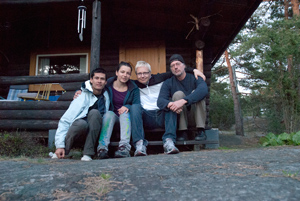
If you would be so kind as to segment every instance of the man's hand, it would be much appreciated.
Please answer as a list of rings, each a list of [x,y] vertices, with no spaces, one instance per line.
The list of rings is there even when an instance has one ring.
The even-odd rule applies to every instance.
[[[124,112],[127,113],[129,112],[129,109],[127,107],[123,106],[119,109],[118,110],[118,114],[120,115],[124,113]]]
[[[198,76],[202,77],[204,81],[206,80],[206,76],[200,71],[197,69],[195,69],[193,70],[195,78],[198,79]]]
[[[76,99],[80,94],[81,96],[82,91],[81,90],[77,90],[74,95],[73,100]]]
[[[168,106],[167,107],[172,111],[177,113],[178,115],[182,110],[183,106],[187,103],[187,101],[183,99],[181,99],[173,102],[169,102]]]
[[[65,149],[63,148],[57,148],[55,152],[55,153],[59,159],[61,159],[65,157]]]

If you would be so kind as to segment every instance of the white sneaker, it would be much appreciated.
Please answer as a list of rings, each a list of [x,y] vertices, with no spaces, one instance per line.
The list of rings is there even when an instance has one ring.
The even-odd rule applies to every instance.
[[[136,142],[136,150],[134,154],[134,156],[147,156],[146,150],[146,146],[143,145],[143,140],[138,140],[140,141]]]
[[[54,153],[50,152],[49,155],[51,158],[52,159],[58,159],[57,155]]]
[[[92,158],[91,157],[87,155],[83,155],[83,158],[82,156],[81,161],[92,161]]]
[[[176,148],[172,139],[171,138],[167,138],[163,146],[164,148],[164,153],[167,154],[175,154],[179,153],[179,152],[178,148]]]

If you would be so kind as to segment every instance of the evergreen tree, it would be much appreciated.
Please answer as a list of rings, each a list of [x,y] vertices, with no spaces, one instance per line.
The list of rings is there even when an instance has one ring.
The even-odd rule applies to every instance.
[[[299,130],[300,113],[300,89],[299,85],[300,59],[300,20],[295,17],[292,19],[292,8],[284,5],[285,1],[272,1],[262,3],[258,9],[250,19],[243,29],[230,46],[229,51],[233,60],[232,65],[236,70],[246,75],[244,79],[239,79],[239,85],[247,88],[252,91],[249,97],[242,99],[242,109],[246,104],[248,113],[258,117],[263,110],[269,121],[269,125],[268,130],[276,133],[287,132],[293,132]],[[215,75],[219,74],[219,80],[224,79],[224,75],[229,72],[223,67],[222,58],[212,71]],[[212,85],[212,88],[219,83],[218,82]],[[249,109],[254,109],[250,113]]]

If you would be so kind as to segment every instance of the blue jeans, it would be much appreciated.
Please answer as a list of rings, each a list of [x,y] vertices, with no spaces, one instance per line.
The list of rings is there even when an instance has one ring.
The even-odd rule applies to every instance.
[[[124,113],[122,114],[118,117],[115,113],[111,111],[107,111],[103,116],[102,127],[100,134],[98,149],[103,149],[108,150],[108,146],[110,142],[110,140],[115,123],[120,123],[120,138],[119,147],[121,146],[125,146],[127,150],[131,150],[131,145],[129,144],[131,135],[130,113]]]
[[[144,128],[149,129],[161,128],[165,128],[165,132],[163,136],[162,137],[163,142],[165,142],[166,138],[171,138],[175,143],[176,141],[177,117],[177,114],[171,111],[155,110],[145,110],[140,106],[135,108],[135,112],[131,115],[132,122],[131,120],[132,128],[132,138],[134,146],[135,146],[136,142],[143,139],[143,143],[146,147],[148,145],[148,141],[145,138]]]

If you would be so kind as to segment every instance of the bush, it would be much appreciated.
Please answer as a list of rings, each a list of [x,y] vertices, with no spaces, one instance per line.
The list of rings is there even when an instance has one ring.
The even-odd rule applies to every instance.
[[[210,123],[212,127],[215,127],[221,129],[230,129],[235,122],[234,111],[234,106],[233,102],[232,97],[225,97],[220,95],[216,93],[215,93],[211,95],[210,102],[210,112],[209,110],[210,118]]]
[[[0,155],[2,156],[15,157],[19,156],[38,157],[46,157],[50,151],[48,147],[46,147],[39,142],[37,138],[34,138],[24,134],[22,134],[18,132],[12,133],[4,132],[0,132]]]
[[[296,133],[287,134],[289,133],[283,133],[279,135],[275,135],[274,133],[270,133],[260,139],[260,143],[264,146],[273,146],[290,145],[296,145],[294,146],[300,145],[300,131],[299,131]]]

